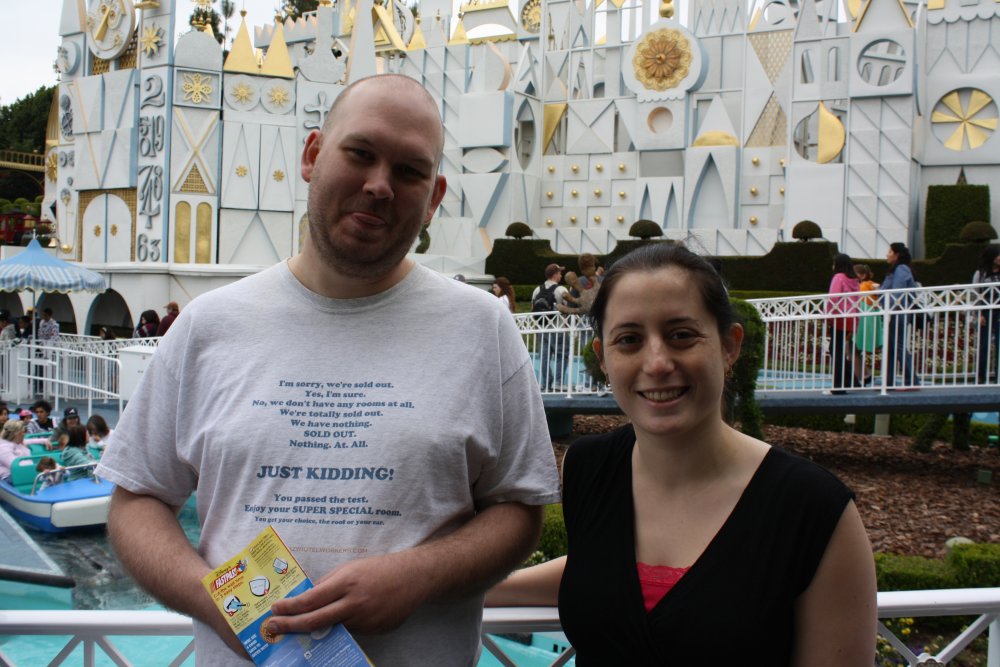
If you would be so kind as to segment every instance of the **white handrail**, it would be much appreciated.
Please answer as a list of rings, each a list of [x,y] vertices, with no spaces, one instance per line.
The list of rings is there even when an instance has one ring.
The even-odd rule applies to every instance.
[[[82,667],[94,667],[98,647],[122,665],[130,665],[108,638],[118,636],[192,636],[193,628],[190,617],[167,611],[51,611],[17,610],[0,612],[0,636],[20,635],[31,636],[71,636],[60,655],[66,657],[79,643],[92,648],[86,654]],[[878,615],[880,619],[911,617],[979,615],[978,619],[962,632],[944,649],[935,655],[913,653],[902,640],[880,622],[879,631],[910,665],[946,664],[982,633],[989,631],[987,667],[1000,667],[1000,588],[878,592]],[[551,607],[485,608],[483,618],[483,634],[525,632],[557,632],[561,630],[557,609]],[[505,664],[516,665],[492,640],[484,637],[484,645]],[[178,665],[190,655],[192,644],[188,643],[169,664]],[[18,666],[0,651],[0,666],[14,667]],[[554,660],[553,665],[562,665],[568,657],[565,653]]]

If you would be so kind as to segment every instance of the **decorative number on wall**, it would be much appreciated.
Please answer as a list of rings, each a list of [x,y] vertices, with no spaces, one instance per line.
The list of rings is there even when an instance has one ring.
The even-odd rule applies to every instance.
[[[137,239],[136,256],[137,260],[142,262],[151,261],[155,262],[160,260],[160,239],[149,239],[146,234],[138,234]]]
[[[140,154],[145,157],[155,157],[163,150],[165,139],[165,119],[161,116],[147,116],[139,119]]]
[[[145,225],[146,229],[152,229],[152,217],[160,215],[160,203],[163,193],[163,168],[158,165],[147,165],[139,168],[140,185],[139,190],[139,196],[141,203],[139,214],[147,216]]]
[[[144,91],[143,97],[140,105],[140,109],[149,106],[161,107],[165,105],[165,95],[163,91],[163,82],[161,77],[157,75],[151,75],[146,78],[143,85]]]

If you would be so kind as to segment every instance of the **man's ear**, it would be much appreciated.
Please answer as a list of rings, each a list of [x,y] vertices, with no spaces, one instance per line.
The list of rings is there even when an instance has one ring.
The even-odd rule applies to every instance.
[[[311,177],[322,143],[322,133],[318,130],[314,130],[307,136],[302,154],[300,168],[303,180],[307,182],[311,182]]]
[[[442,201],[447,189],[447,184],[446,177],[441,174],[436,175],[431,198],[428,205],[428,209],[424,221],[424,225],[428,224]]]

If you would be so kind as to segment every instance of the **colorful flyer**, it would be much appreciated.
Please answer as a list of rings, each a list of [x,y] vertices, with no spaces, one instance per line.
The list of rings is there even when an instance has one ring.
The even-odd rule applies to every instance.
[[[268,525],[244,550],[204,578],[204,585],[255,664],[267,667],[371,667],[371,663],[346,629],[340,625],[307,634],[273,635],[267,631],[267,623],[271,616],[270,607],[275,600],[299,594],[311,588],[312,584],[287,547],[272,527]]]

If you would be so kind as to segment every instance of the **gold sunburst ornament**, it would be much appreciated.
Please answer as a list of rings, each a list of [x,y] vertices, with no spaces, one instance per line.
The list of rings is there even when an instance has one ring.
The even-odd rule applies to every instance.
[[[211,81],[210,77],[200,74],[186,74],[183,74],[184,83],[182,84],[183,100],[199,104],[208,101],[212,92]]]
[[[54,150],[46,157],[45,168],[46,176],[50,182],[55,182],[58,174],[58,158],[56,153]]]
[[[538,34],[541,22],[541,0],[528,0],[522,8],[520,17],[521,24],[525,31],[532,34]]]
[[[946,148],[956,151],[972,150],[979,147],[989,139],[998,127],[998,118],[997,107],[992,98],[982,90],[970,88],[951,91],[939,100],[931,116],[931,123],[942,128],[945,132],[936,134]],[[953,125],[955,128],[947,138],[942,138]]]
[[[148,58],[156,55],[162,44],[163,33],[163,29],[156,24],[144,26],[140,40],[141,50]]]
[[[632,63],[636,79],[647,89],[661,92],[675,87],[688,75],[692,59],[690,46],[684,35],[678,30],[664,28],[649,33],[642,40],[636,50]]]
[[[273,173],[273,177],[276,182],[280,182],[284,180],[285,176],[284,172],[281,170],[275,170]]]
[[[268,96],[271,103],[277,106],[283,106],[288,103],[289,99],[288,91],[282,87],[276,87],[269,88],[268,92]]]
[[[239,103],[244,104],[248,103],[252,98],[253,94],[253,90],[247,83],[240,83],[232,89],[232,95]]]
[[[240,165],[236,167],[235,172],[238,177],[242,178],[246,176],[248,172],[247,166]]]

